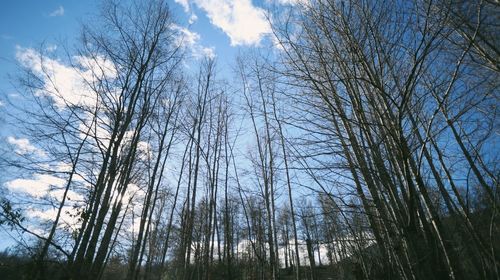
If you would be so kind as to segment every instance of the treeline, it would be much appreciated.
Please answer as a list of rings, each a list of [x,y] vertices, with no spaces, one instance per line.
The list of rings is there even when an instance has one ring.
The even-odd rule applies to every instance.
[[[269,11],[274,46],[272,54],[257,50],[241,55],[234,63],[235,83],[219,78],[215,57],[195,60],[186,54],[180,29],[164,1],[135,2],[131,4],[104,1],[99,21],[83,27],[78,51],[68,55],[68,63],[42,50],[30,50],[20,60],[24,75],[19,78],[20,91],[29,101],[11,106],[16,110],[8,116],[38,149],[5,151],[2,160],[2,172],[47,179],[51,185],[46,195],[19,196],[5,185],[2,192],[0,224],[19,239],[19,253],[1,255],[0,274],[33,279],[499,279],[499,275],[498,156],[498,113],[500,77],[499,4],[493,1],[349,1],[311,0]],[[185,64],[198,67],[196,73],[187,72]]]

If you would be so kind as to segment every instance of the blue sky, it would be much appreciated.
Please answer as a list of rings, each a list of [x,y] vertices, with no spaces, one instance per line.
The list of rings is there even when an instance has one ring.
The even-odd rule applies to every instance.
[[[19,154],[41,152],[27,139],[23,137],[20,130],[14,125],[7,124],[8,118],[5,113],[10,106],[7,101],[22,104],[22,98],[16,95],[16,79],[20,74],[20,58],[31,50],[38,50],[43,46],[47,50],[63,50],[67,48],[71,55],[71,49],[77,45],[82,23],[91,23],[99,11],[100,0],[18,0],[3,1],[0,11],[0,115],[0,142],[7,143]],[[188,51],[187,70],[196,70],[196,63],[203,56],[215,56],[217,60],[218,77],[229,80],[235,77],[233,72],[236,55],[242,52],[265,45],[270,42],[270,28],[265,16],[265,7],[272,4],[287,5],[296,0],[234,0],[168,0],[178,30]],[[20,178],[13,174],[0,170],[0,184],[10,189],[28,193],[37,196],[41,190],[47,189],[50,184],[57,185],[61,183],[54,177],[34,174]],[[0,250],[15,243],[8,237],[9,232],[0,232]],[[273,47],[264,51],[273,52]],[[53,52],[56,56],[61,53]]]
[[[270,28],[264,14],[266,7],[272,4],[285,5],[292,3],[296,0],[238,0],[167,0],[178,28],[181,32],[190,57],[186,61],[194,66],[203,55],[213,55],[217,57],[217,68],[219,78],[230,80],[234,77],[234,59],[240,53],[252,48],[259,47],[270,41],[269,37]],[[14,1],[3,1],[0,11],[0,107],[6,108],[6,100],[15,101],[12,97],[16,90],[14,86],[19,69],[16,57],[20,49],[39,49],[43,43],[44,48],[53,48],[59,50],[66,48],[70,49],[77,45],[82,23],[93,22],[93,18],[99,14],[100,0],[18,0]],[[2,123],[0,127],[0,139],[17,134]],[[189,67],[194,71],[197,67]]]
[[[1,60],[0,67],[1,89],[6,89],[6,74],[12,74],[16,71],[15,58],[16,46],[31,47],[35,48],[44,42],[48,44],[55,44],[64,40],[70,42],[75,39],[80,27],[80,22],[96,9],[96,1],[85,1],[69,0],[61,2],[48,0],[44,1],[28,0],[20,0],[16,1],[3,1],[0,11],[0,56]]]
[[[261,45],[270,29],[264,15],[264,7],[270,3],[262,0],[168,0],[175,19],[184,30],[194,56],[199,56],[204,53],[213,52],[217,57],[220,72],[225,73],[235,56],[240,50]],[[99,0],[93,0],[81,1],[77,0],[18,0],[14,1],[3,1],[0,13],[0,88],[2,95],[8,94],[12,89],[6,76],[15,73],[16,69],[15,61],[16,46],[27,48],[38,48],[42,42],[48,46],[59,46],[64,43],[70,47],[76,43],[82,21],[86,23],[92,15],[98,14]],[[290,3],[291,0],[277,0],[277,3]]]

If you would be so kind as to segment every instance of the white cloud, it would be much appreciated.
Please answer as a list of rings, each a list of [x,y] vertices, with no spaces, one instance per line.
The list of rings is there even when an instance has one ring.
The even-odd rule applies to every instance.
[[[206,47],[202,46],[199,42],[201,38],[199,34],[186,28],[174,24],[173,29],[178,31],[179,35],[176,39],[176,44],[183,47],[188,48],[194,58],[210,57],[211,58],[215,57],[215,49],[212,47]]]
[[[202,50],[203,57],[204,56],[210,58],[215,58],[216,54],[215,53],[215,48],[211,47],[204,47]]]
[[[58,201],[62,201],[64,194],[67,180],[48,174],[33,174],[30,179],[24,179],[20,178],[9,181],[5,183],[5,187],[12,192],[23,195],[27,194],[34,198],[41,199],[46,196],[52,197]],[[77,201],[81,201],[85,198],[80,194],[72,190],[68,190],[67,195],[68,200]],[[76,176],[73,181],[82,181],[82,177]]]
[[[15,179],[11,181],[5,183],[5,185],[10,191],[17,192],[25,193],[37,198],[40,198],[49,193],[51,185],[60,188],[64,186],[65,180],[51,175],[39,174],[35,174],[32,179]]]
[[[108,146],[111,135],[110,131],[105,128],[110,122],[109,118],[104,116],[102,118],[98,118],[95,122],[96,123],[92,122],[93,117],[90,113],[86,113],[84,117],[84,121],[79,124],[80,131],[80,138],[84,139],[86,136],[86,132],[88,132],[88,136],[92,139],[99,141],[101,146],[105,146],[102,148],[107,148]],[[91,129],[88,127],[91,126]]]
[[[56,206],[58,203],[53,204],[53,207],[42,207],[39,205],[47,205],[47,197],[54,201],[62,201],[65,191],[65,189],[68,180],[47,174],[39,174],[35,173],[28,179],[23,179],[19,178],[6,182],[4,185],[8,190],[20,197],[28,197],[34,204],[27,204],[25,209],[27,218],[32,218],[50,221],[54,221],[56,217],[58,209]],[[59,220],[58,227],[62,228],[69,226],[75,229],[79,222],[75,206],[78,206],[80,202],[85,199],[82,195],[72,190],[68,190],[64,207]],[[55,167],[56,170],[66,170],[70,167],[62,163]],[[32,230],[40,229],[33,225]],[[82,180],[78,177],[73,180]]]
[[[74,58],[80,66],[82,66],[85,70],[83,73],[83,78],[87,81],[94,80],[96,76],[100,78],[103,77],[109,78],[113,78],[117,77],[118,72],[113,63],[101,56],[97,55],[97,56],[91,58],[82,56],[75,56]]]
[[[186,13],[190,11],[189,0],[174,0],[174,1],[182,6],[183,6],[184,9]]]
[[[53,44],[49,44],[46,48],[46,51],[49,52],[53,52],[57,50],[57,45]]]
[[[135,184],[131,183],[132,184],[128,184],[127,189],[123,195],[123,196],[118,197],[114,198],[117,199],[121,200],[123,204],[127,204],[130,200],[134,200],[135,198],[136,202],[138,202],[142,200],[144,198],[145,192]],[[138,203],[138,207],[142,207],[140,203]]]
[[[58,224],[58,228],[63,228],[66,226],[68,226],[74,230],[80,227],[81,223],[78,218],[76,210],[72,206],[68,205],[69,206],[64,206],[60,214],[59,222]],[[36,209],[30,209],[26,211],[26,215],[31,218],[37,218],[43,220],[50,221],[54,221],[56,218],[58,210],[57,208],[53,208],[44,210]],[[33,227],[33,230],[40,230],[39,228]],[[45,233],[43,230],[41,233],[42,237]]]
[[[63,6],[59,6],[56,10],[52,11],[49,15],[51,17],[63,16],[64,14],[64,8]]]
[[[302,4],[306,4],[310,1],[306,0],[277,0],[277,4],[278,3],[282,5],[293,5]]]
[[[188,22],[190,23],[188,24],[192,24],[197,21],[198,18],[196,14],[192,13],[190,17]]]
[[[8,143],[15,146],[15,152],[20,154],[23,155],[29,153],[33,153],[39,156],[44,156],[45,154],[43,151],[37,148],[30,143],[29,139],[23,138],[16,138],[14,137],[10,136],[6,139]]]
[[[72,57],[80,67],[67,66],[60,61],[42,55],[33,49],[29,48],[24,48],[16,46],[16,58],[23,66],[29,68],[42,78],[44,82],[44,88],[39,90],[36,94],[50,96],[53,100],[58,108],[62,109],[69,105],[77,105],[94,106],[96,98],[95,93],[90,90],[87,85],[104,78],[111,79],[117,76],[117,71],[112,63],[102,57],[98,56],[90,58],[79,56]]]
[[[177,25],[173,25],[172,28],[177,31],[179,32],[179,36],[176,39],[176,45],[183,46],[192,46],[198,42],[200,38],[199,34],[188,29]]]
[[[265,34],[270,33],[270,27],[264,13],[263,9],[253,6],[251,0],[194,0],[194,2],[199,7],[205,11],[212,24],[218,27],[230,37],[231,43],[232,46],[241,45],[257,45]]]

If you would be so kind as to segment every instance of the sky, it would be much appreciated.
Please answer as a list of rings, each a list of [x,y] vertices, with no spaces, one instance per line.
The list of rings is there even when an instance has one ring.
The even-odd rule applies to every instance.
[[[0,114],[8,111],[8,101],[14,104],[23,102],[17,91],[16,80],[20,74],[20,66],[30,60],[32,52],[43,48],[50,53],[59,50],[71,49],[77,46],[82,23],[91,23],[99,12],[100,0],[3,0],[0,11]],[[265,15],[265,8],[274,5],[292,5],[294,0],[167,0],[176,23],[175,27],[182,36],[182,41],[187,49],[192,66],[196,65],[196,61],[205,56],[216,57],[218,78],[233,79],[234,61],[237,55],[250,49],[262,47],[265,43],[273,42],[270,38],[270,27]],[[0,169],[0,184],[11,191],[39,196],[48,191],[50,185],[61,185],[65,183],[54,177],[36,174],[21,179]],[[8,125],[6,115],[0,115],[0,140],[14,149],[18,154],[37,153],[43,158],[42,151],[37,149],[30,141],[22,136],[16,126]],[[8,232],[0,232],[0,250],[14,244],[8,236]],[[187,68],[195,71],[195,67],[185,64]],[[50,215],[46,212],[35,215]]]
[[[229,79],[233,78],[234,60],[237,55],[251,48],[258,48],[270,42],[270,27],[265,15],[265,10],[272,6],[288,6],[300,0],[167,0],[178,29],[182,35],[183,42],[189,50],[190,61],[195,61],[204,56],[212,56],[217,58],[217,69],[219,78]],[[100,0],[15,0],[4,0],[0,12],[0,107],[4,107],[7,99],[14,100],[16,89],[13,85],[18,74],[19,66],[19,56],[25,51],[32,49],[36,50],[43,46],[48,51],[70,49],[78,45],[78,40],[82,23],[89,23],[98,15],[99,11]],[[0,137],[5,138],[12,134],[0,123]]]
[[[259,46],[270,29],[269,25],[264,15],[265,5],[271,3],[261,0],[167,0],[175,18],[185,35],[185,41],[191,45],[194,57],[203,54],[216,54],[222,70],[230,60],[242,48]],[[6,75],[15,72],[15,56],[17,47],[26,47],[37,48],[43,43],[48,46],[56,47],[65,44],[71,46],[77,43],[78,36],[81,24],[86,22],[94,15],[98,14],[100,1],[96,0],[79,1],[75,0],[43,0],[17,0],[15,1],[3,1],[0,11],[0,75],[2,79],[0,83],[0,89],[4,91],[8,89]],[[284,4],[291,0],[278,0]]]
[[[19,75],[20,57],[31,49],[36,50],[43,46],[48,51],[70,49],[77,45],[82,23],[89,23],[99,12],[100,0],[21,0],[11,1],[2,1],[0,12],[0,107],[6,108],[7,98],[12,102],[16,103],[16,79]],[[184,43],[189,50],[190,61],[195,61],[204,56],[212,56],[217,58],[217,67],[219,78],[232,79],[234,59],[240,53],[248,49],[262,46],[265,41],[269,42],[270,27],[265,15],[265,9],[271,4],[270,0],[167,0],[175,20],[178,29]],[[4,124],[0,122],[0,138],[3,142],[14,133]],[[288,5],[292,0],[271,0],[280,5]]]

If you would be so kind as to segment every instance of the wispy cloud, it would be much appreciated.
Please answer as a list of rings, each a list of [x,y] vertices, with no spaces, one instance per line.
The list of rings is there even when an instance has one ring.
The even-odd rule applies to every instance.
[[[200,35],[199,34],[188,29],[177,25],[173,25],[172,28],[177,31],[178,31],[178,35],[176,39],[176,44],[180,46],[190,46],[195,44],[199,41],[200,37]]]
[[[191,9],[190,5],[189,0],[174,0],[174,2],[175,2],[182,6],[185,12],[185,13],[189,14],[189,13],[191,14],[188,21],[189,24],[193,24],[198,18],[196,14]]]
[[[6,40],[11,40],[13,37],[11,35],[5,34],[1,34],[0,37],[1,39]]]
[[[30,143],[29,139],[23,138],[17,138],[10,136],[7,138],[7,142],[12,145],[15,146],[15,152],[20,154],[23,155],[29,153],[33,153],[38,155],[39,156],[44,156],[45,154],[43,151],[37,148]]]
[[[177,31],[178,35],[176,39],[176,44],[182,47],[186,48],[190,51],[194,58],[208,57],[212,58],[215,57],[215,49],[212,47],[207,47],[203,46],[199,43],[200,39],[200,35],[197,33],[186,28],[174,24],[173,29]]]
[[[309,2],[309,0],[277,0],[277,4],[278,3],[282,5],[291,5],[304,4],[308,4]]]
[[[190,23],[188,24],[192,24],[197,21],[198,18],[196,14],[192,13],[190,17],[188,22]]]
[[[182,6],[183,6],[184,9],[186,13],[190,11],[189,0],[174,0],[174,1]]]
[[[45,49],[46,49],[46,51],[50,53],[51,52],[53,52],[57,50],[57,45],[53,44],[48,44],[50,45],[47,45]]]
[[[64,12],[64,8],[63,6],[59,6],[56,10],[52,11],[49,15],[51,17],[63,16],[65,11]]]

